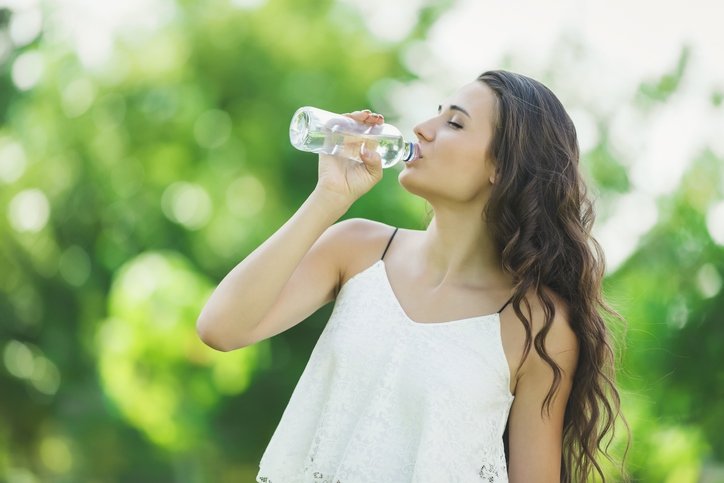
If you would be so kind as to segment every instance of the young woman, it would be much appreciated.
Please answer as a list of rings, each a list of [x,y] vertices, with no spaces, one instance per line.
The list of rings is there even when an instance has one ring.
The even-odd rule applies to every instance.
[[[579,156],[575,127],[554,93],[535,80],[506,71],[488,71],[453,94],[431,118],[414,127],[422,157],[407,163],[398,176],[401,187],[429,202],[433,215],[425,231],[401,229],[361,218],[336,222],[348,208],[382,178],[381,160],[374,152],[362,154],[363,163],[320,154],[318,186],[291,219],[225,277],[202,310],[197,326],[201,339],[218,350],[232,350],[267,339],[297,324],[333,299],[335,307],[260,463],[259,483],[317,482],[342,483],[379,482],[584,482],[596,473],[603,477],[600,456],[610,457],[600,444],[621,416],[611,339],[602,314],[618,315],[602,300],[603,254],[590,232],[595,215],[578,168]],[[348,114],[362,123],[383,123],[382,116],[366,110]]]

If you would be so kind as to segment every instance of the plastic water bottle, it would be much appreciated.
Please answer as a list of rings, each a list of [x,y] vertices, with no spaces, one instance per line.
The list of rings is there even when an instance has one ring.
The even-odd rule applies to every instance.
[[[380,155],[383,168],[391,167],[400,161],[407,162],[420,157],[418,144],[405,141],[400,131],[390,124],[375,125],[360,123],[349,117],[313,107],[307,106],[297,110],[292,119],[289,132],[291,144],[297,149],[302,151],[340,156],[360,162],[359,152],[363,143],[366,151],[375,151]]]

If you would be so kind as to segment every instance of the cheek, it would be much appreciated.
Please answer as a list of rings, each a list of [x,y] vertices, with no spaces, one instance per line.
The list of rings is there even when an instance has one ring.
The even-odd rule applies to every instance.
[[[432,196],[442,196],[460,201],[473,199],[490,188],[489,177],[489,168],[485,160],[485,149],[477,139],[473,142],[457,137],[437,140],[434,154],[427,159],[423,158],[415,164],[403,168],[398,177],[399,183],[408,191],[425,197]]]
[[[478,184],[485,179],[488,171],[488,167],[485,160],[484,152],[479,149],[469,149],[465,150],[461,149],[457,156],[451,160],[451,170],[457,175],[470,183]]]
[[[489,183],[485,183],[484,176],[478,171],[462,171],[457,175],[453,176],[448,180],[449,192],[450,196],[460,201],[466,201],[474,199],[481,195],[484,191],[488,189]]]
[[[477,197],[481,192],[490,189],[489,177],[490,173],[485,161],[483,155],[478,149],[474,151],[461,152],[459,157],[450,163],[449,169],[442,175],[446,178],[446,184],[453,189],[457,194],[456,198],[465,199],[471,199]]]
[[[478,197],[486,190],[490,188],[489,184],[481,162],[473,162],[467,159],[450,159],[443,164],[437,164],[425,165],[421,164],[417,166],[403,169],[398,176],[398,182],[409,192],[427,199],[445,198],[461,202],[469,201]]]

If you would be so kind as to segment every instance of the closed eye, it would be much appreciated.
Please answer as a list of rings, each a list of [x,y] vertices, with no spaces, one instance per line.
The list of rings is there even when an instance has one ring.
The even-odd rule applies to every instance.
[[[451,125],[454,129],[462,129],[463,126],[457,123],[449,120],[447,124]]]

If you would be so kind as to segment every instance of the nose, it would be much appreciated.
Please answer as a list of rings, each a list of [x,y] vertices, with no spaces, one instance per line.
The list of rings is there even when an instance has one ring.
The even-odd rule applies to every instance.
[[[414,133],[420,140],[431,141],[434,139],[434,130],[431,124],[431,119],[417,124],[414,126],[413,131]]]

